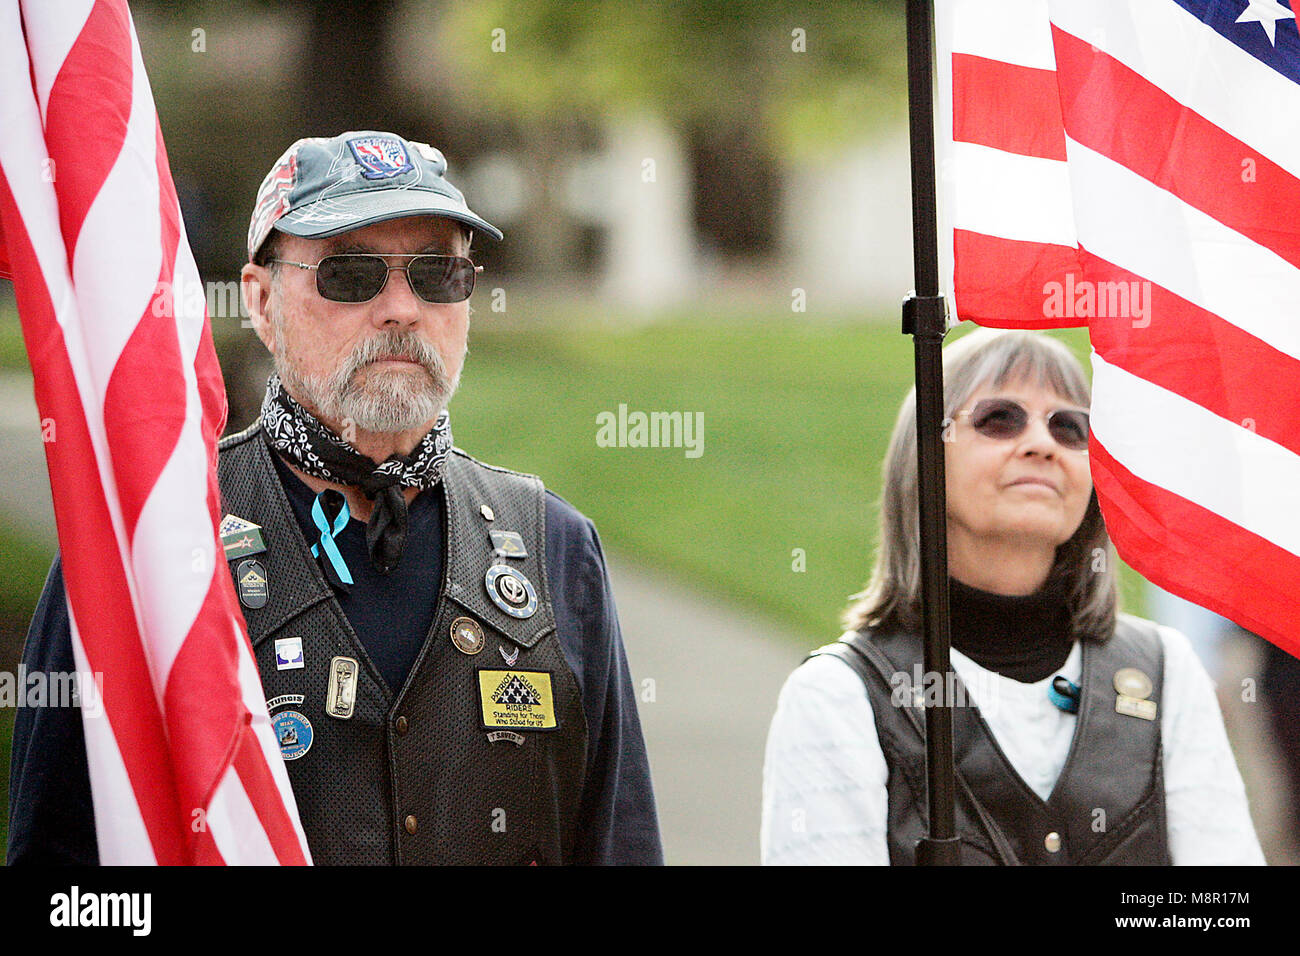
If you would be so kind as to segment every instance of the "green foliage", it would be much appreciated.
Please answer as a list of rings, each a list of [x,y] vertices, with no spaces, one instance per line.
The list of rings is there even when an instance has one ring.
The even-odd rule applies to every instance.
[[[0,529],[0,622],[12,629],[24,630],[34,610],[53,556],[51,547],[36,544],[5,529]]]
[[[829,2],[794,6],[772,2],[720,3],[697,0],[630,4],[616,0],[581,3],[528,0],[482,0],[450,8],[439,35],[440,49],[450,66],[460,94],[474,97],[479,107],[528,124],[549,115],[614,114],[652,110],[682,125],[753,122],[769,131],[775,151],[815,151],[853,138],[890,113],[900,116],[905,104],[905,59],[903,5],[897,0],[878,0],[874,3]]]

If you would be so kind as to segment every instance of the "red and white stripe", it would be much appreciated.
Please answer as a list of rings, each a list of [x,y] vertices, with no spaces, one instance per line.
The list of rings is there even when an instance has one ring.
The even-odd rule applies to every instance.
[[[285,768],[268,717],[258,672],[217,536],[221,500],[216,480],[216,440],[226,420],[224,389],[148,82],[126,0],[0,0],[0,245],[13,278],[41,417],[54,421],[55,439],[46,448],[78,669],[102,675],[102,717],[82,710],[101,862],[108,864],[304,863],[310,860]]]
[[[1300,88],[1168,0],[1131,3],[1114,0],[940,0],[937,19],[941,90],[940,144],[952,242],[951,287],[957,317],[999,327],[1089,326],[1093,351],[1093,476],[1109,531],[1124,559],[1152,581],[1255,630],[1296,655],[1300,650],[1300,514],[1294,506],[1300,481],[1300,263]],[[1139,282],[1150,292],[1148,316],[1049,315],[1049,283],[1064,283],[1067,272],[1078,283]],[[1296,30],[1289,18],[1276,29]]]
[[[1077,237],[1046,0],[938,0],[936,22],[940,112],[938,142],[942,186],[941,215],[951,246],[940,251],[950,268],[952,305],[959,317],[996,327],[1041,328],[1087,324],[1045,314],[1044,286],[1078,267]]]

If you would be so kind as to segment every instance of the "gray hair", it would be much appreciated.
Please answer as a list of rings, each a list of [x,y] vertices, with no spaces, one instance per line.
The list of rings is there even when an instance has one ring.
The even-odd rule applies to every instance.
[[[903,401],[884,462],[878,553],[870,581],[845,612],[844,622],[850,629],[879,628],[919,631],[921,624],[921,593],[915,388]],[[987,386],[996,388],[1021,379],[1053,391],[1084,409],[1090,406],[1090,388],[1079,361],[1062,342],[1034,332],[979,329],[943,349],[945,427],[976,391]],[[1112,634],[1118,609],[1116,559],[1094,490],[1079,528],[1069,540],[1059,546],[1047,582],[1063,582],[1075,637],[1105,640]]]

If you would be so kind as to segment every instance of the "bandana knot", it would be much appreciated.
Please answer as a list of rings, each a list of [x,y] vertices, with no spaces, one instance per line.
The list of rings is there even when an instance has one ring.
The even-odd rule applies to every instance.
[[[409,523],[408,506],[402,490],[406,488],[428,489],[436,486],[442,477],[445,460],[453,445],[448,416],[444,410],[428,433],[423,436],[409,455],[394,454],[378,465],[360,453],[323,424],[285,391],[277,373],[270,376],[261,410],[263,436],[274,450],[304,473],[323,480],[360,488],[365,496],[375,503],[365,533],[372,565],[382,574],[389,574],[400,560]]]

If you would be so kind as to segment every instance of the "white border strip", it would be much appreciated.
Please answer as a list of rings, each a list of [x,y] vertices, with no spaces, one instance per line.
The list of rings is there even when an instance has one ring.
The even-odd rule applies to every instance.
[[[1047,0],[940,0],[936,4],[936,22],[944,24],[943,35],[947,47],[945,55],[955,52],[975,55],[1008,63],[1037,68],[1055,70],[1055,63]]]
[[[1092,429],[1098,440],[1118,462],[1140,479],[1185,498],[1285,550],[1300,556],[1300,512],[1292,506],[1300,483],[1300,456],[1243,426],[1220,417],[1177,394],[1146,381],[1106,361],[1094,351],[1092,355],[1093,379]]]
[[[1240,234],[1112,160],[1067,138],[1067,153],[1073,180],[1080,246],[1159,285],[1218,316],[1292,357],[1300,358],[1300,322],[1296,321],[1296,303],[1300,301],[1300,271],[1275,253]]]
[[[943,169],[943,178],[952,200],[951,226],[1010,239],[1047,243],[1075,247],[1076,237],[1069,171],[1064,161],[1022,156],[976,144],[952,143],[952,163]]]

